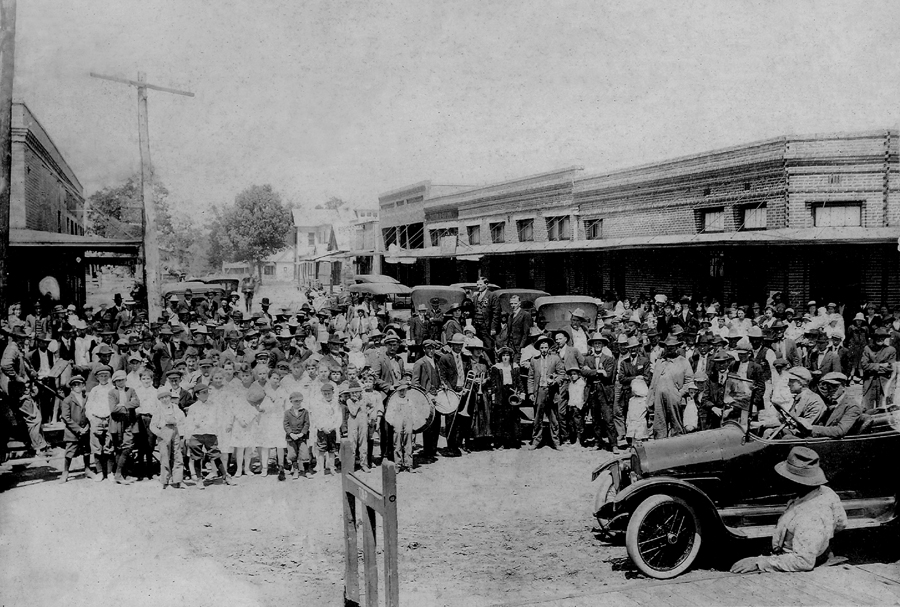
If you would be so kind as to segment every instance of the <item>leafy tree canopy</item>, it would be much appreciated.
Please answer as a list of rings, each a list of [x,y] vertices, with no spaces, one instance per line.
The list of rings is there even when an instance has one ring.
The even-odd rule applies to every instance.
[[[221,226],[216,229],[220,247],[230,253],[229,257],[235,261],[249,262],[257,265],[266,257],[285,248],[287,237],[292,227],[292,218],[289,209],[282,203],[281,196],[268,185],[253,185],[236,195],[234,206],[225,210],[221,218]]]

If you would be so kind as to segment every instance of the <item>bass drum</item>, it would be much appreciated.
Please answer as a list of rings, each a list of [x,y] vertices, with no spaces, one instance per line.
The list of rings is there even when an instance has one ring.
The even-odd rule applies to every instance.
[[[459,394],[449,389],[445,388],[438,391],[434,398],[435,408],[438,413],[445,415],[450,415],[457,412],[459,406],[460,398]]]
[[[407,397],[409,409],[408,413],[411,417],[413,432],[418,433],[422,432],[431,425],[435,417],[435,409],[425,391],[416,387],[412,387],[407,390]],[[388,398],[385,404],[385,421],[393,427],[398,425],[400,413],[397,409],[398,391],[395,390]]]

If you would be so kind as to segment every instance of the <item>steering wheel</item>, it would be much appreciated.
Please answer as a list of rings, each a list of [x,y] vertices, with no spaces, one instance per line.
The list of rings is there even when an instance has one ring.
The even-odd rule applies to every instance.
[[[798,418],[778,404],[773,402],[772,404],[783,423],[782,427],[772,436],[774,437],[781,433],[785,427],[789,427],[792,432],[802,437],[808,435],[809,433],[804,426],[800,423]]]

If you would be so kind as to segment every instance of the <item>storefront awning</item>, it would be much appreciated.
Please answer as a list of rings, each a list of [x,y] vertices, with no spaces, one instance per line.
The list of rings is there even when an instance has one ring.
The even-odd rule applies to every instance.
[[[142,243],[140,239],[109,239],[97,236],[85,236],[25,229],[10,229],[10,246],[15,248],[24,247],[34,247],[94,251],[137,253]]]
[[[829,227],[819,228],[786,229],[647,236],[590,240],[507,243],[473,246],[461,244],[457,247],[455,255],[447,255],[438,247],[429,247],[424,249],[396,251],[404,257],[421,258],[435,258],[528,253],[541,253],[614,250],[710,246],[764,245],[769,246],[834,244],[859,244],[896,243],[900,234],[900,228],[863,228]]]

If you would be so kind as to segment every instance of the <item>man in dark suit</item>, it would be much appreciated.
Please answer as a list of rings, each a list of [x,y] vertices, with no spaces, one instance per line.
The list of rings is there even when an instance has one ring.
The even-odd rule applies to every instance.
[[[423,355],[415,362],[413,370],[413,385],[420,388],[433,397],[436,393],[441,386],[441,378],[434,356],[435,351],[439,346],[438,342],[428,339],[422,342]],[[441,414],[435,411],[435,417],[432,423],[423,433],[423,456],[428,459],[434,458],[437,453],[437,447],[441,425]]]
[[[397,353],[400,345],[400,339],[395,333],[391,332],[383,338],[384,348],[374,350],[369,361],[372,367],[372,375],[374,379],[374,387],[387,398],[395,389],[402,377],[404,363]],[[390,461],[394,461],[394,450],[389,447],[394,444],[393,428],[381,417],[380,438],[384,456]]]
[[[626,431],[625,418],[628,402],[632,395],[631,382],[638,377],[643,377],[648,386],[651,381],[651,366],[648,358],[642,349],[637,337],[631,335],[624,347],[625,352],[619,359],[616,374],[616,380],[619,385],[619,396],[614,405],[614,421],[616,429],[618,443],[623,444]]]
[[[441,384],[445,387],[456,392],[460,392],[465,384],[465,379],[470,363],[470,359],[461,355],[465,339],[461,333],[455,333],[449,341],[450,351],[442,355],[437,364]],[[459,432],[454,431],[448,435],[448,445],[445,454],[450,457],[455,457],[461,455],[457,439]],[[458,423],[463,423],[468,420],[462,420],[460,415],[447,416],[455,431]]]
[[[518,361],[521,351],[525,346],[530,333],[533,322],[530,311],[523,308],[521,300],[517,294],[510,297],[511,311],[509,321],[507,345],[513,352],[512,361]]]
[[[811,437],[843,438],[851,430],[863,413],[859,399],[850,396],[846,389],[849,380],[843,373],[832,372],[823,376],[819,381],[820,387],[819,391],[828,407],[822,423],[818,425],[813,425],[807,420],[801,418],[797,419]]]
[[[171,328],[168,324],[164,324],[159,331],[160,342],[154,346],[152,359],[155,384],[158,386],[164,382],[166,374],[173,368],[174,361],[181,357],[177,345],[172,341],[173,332]]]
[[[809,354],[807,362],[807,369],[813,374],[814,382],[811,387],[814,391],[817,384],[817,380],[827,374],[833,372],[842,373],[839,356],[830,348],[829,338],[824,332],[820,332],[816,337],[815,348]]]
[[[427,317],[427,309],[424,304],[420,304],[417,308],[417,313],[410,318],[408,337],[413,342],[410,348],[409,353],[408,361],[413,362],[419,357],[423,355],[422,351],[423,343],[428,336],[429,323]]]
[[[474,299],[474,306],[473,323],[477,330],[478,337],[482,339],[487,353],[492,357],[494,350],[494,338],[500,329],[500,322],[501,308],[498,296],[488,289],[488,282],[486,277],[480,277],[476,284],[477,294]]]
[[[800,356],[795,341],[791,339],[785,338],[786,325],[781,321],[777,320],[771,325],[772,341],[770,347],[775,353],[776,358],[784,358],[788,363],[790,368],[801,365]]]

